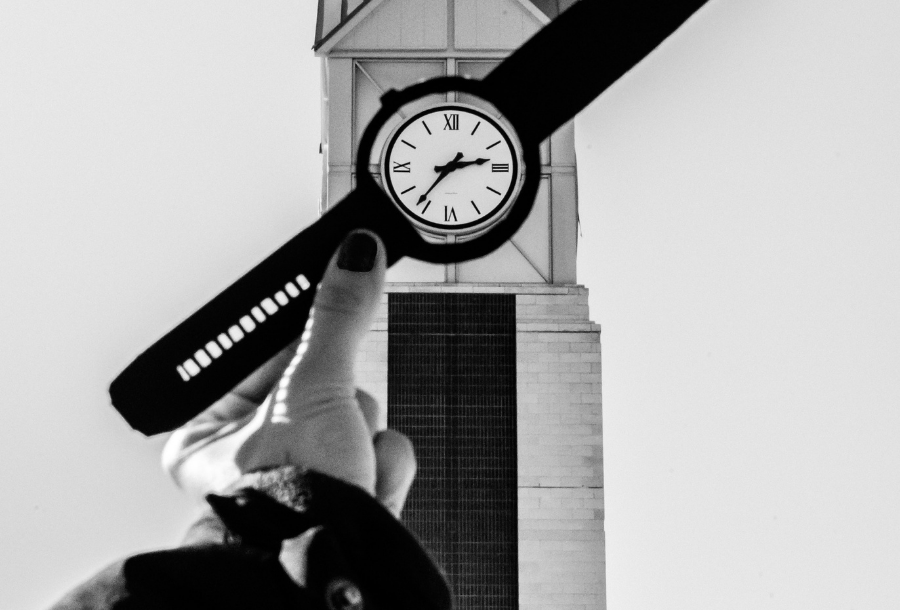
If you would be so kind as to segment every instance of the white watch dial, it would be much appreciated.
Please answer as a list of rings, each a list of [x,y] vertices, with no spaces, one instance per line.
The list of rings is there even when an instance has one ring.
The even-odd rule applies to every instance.
[[[388,139],[382,158],[382,176],[386,191],[402,211],[418,226],[428,232],[440,234],[467,234],[479,231],[502,218],[514,200],[521,183],[522,169],[518,144],[512,132],[496,118],[480,109],[462,103],[443,103],[421,112],[403,122]]]

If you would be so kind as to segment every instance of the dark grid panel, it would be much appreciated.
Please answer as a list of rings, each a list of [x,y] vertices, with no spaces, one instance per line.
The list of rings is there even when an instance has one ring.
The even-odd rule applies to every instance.
[[[389,295],[388,350],[388,425],[408,435],[414,444],[418,467],[416,479],[404,509],[404,520],[447,571],[460,609],[516,609],[518,604],[517,539],[515,295],[393,293]]]

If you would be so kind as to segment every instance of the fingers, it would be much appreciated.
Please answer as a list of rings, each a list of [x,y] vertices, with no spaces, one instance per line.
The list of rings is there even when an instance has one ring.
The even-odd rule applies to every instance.
[[[270,412],[263,427],[244,443],[237,456],[242,471],[247,471],[288,464],[314,469],[355,484],[374,494],[375,488],[375,457],[370,426],[377,425],[377,413],[372,417],[373,423],[367,423],[363,408],[372,412],[371,405],[361,408],[357,398],[354,380],[354,366],[359,345],[365,338],[380,302],[386,265],[385,249],[377,237],[365,231],[357,231],[348,236],[332,259],[318,288],[307,331],[297,353],[287,365],[268,406]]]
[[[338,389],[350,398],[354,394],[353,370],[357,349],[369,330],[381,299],[386,265],[385,248],[378,237],[366,231],[357,231],[348,237],[334,256],[318,289],[311,316],[308,338],[301,347],[302,357],[297,367],[295,378],[304,384],[304,392],[309,395],[322,391],[330,393]]]
[[[180,487],[184,487],[184,464],[191,456],[225,436],[232,434],[249,422],[258,407],[258,403],[242,397],[233,392],[226,395],[205,410],[199,415],[176,430],[169,436],[163,448],[161,456],[162,467]]]
[[[370,434],[356,400],[343,398],[306,403],[301,415],[300,410],[289,407],[279,412],[279,403],[270,406],[263,425],[238,448],[235,459],[241,472],[250,472],[287,465],[295,465],[305,469],[311,469],[356,485],[374,495],[376,471],[374,450]]]
[[[162,464],[176,484],[196,500],[201,500],[210,492],[218,493],[240,476],[241,472],[234,457],[242,444],[260,428],[265,410],[233,393],[229,393],[214,405],[219,409],[215,412],[210,409],[172,433],[164,446],[162,454]]]
[[[299,337],[289,345],[279,352],[246,378],[233,389],[232,393],[259,405],[272,390],[291,360],[295,354],[300,343]]]
[[[164,458],[167,468],[186,490],[204,494],[222,488],[243,473],[290,464],[316,470],[362,487],[375,496],[398,517],[415,476],[416,464],[411,443],[402,434],[386,429],[386,413],[369,394],[355,389],[354,366],[359,345],[364,340],[381,300],[386,265],[385,248],[376,235],[361,230],[349,235],[331,261],[318,289],[307,329],[297,350],[284,350],[236,387],[229,396],[240,403],[222,405],[222,413],[209,413],[210,422],[195,422],[173,436]],[[256,405],[270,387],[272,391],[260,407],[247,408],[248,404]]]
[[[412,444],[406,436],[394,430],[389,429],[378,432],[375,436],[374,443],[376,466],[376,479],[375,496],[395,517],[399,518],[403,507],[416,473],[416,463]]]
[[[387,427],[387,414],[385,408],[372,396],[363,390],[357,388],[356,396],[359,406],[370,432],[373,437],[380,431]]]
[[[170,435],[163,448],[161,459],[163,468],[179,486],[184,487],[184,463],[191,455],[225,436],[235,433],[238,429],[252,420],[252,416],[278,380],[291,359],[296,352],[300,339],[298,338],[237,385],[234,389]]]
[[[406,436],[396,430],[386,429],[387,415],[385,408],[366,392],[358,389],[356,394],[359,405],[373,439],[376,464],[376,473],[375,496],[398,519],[416,474],[416,464],[413,445]]]

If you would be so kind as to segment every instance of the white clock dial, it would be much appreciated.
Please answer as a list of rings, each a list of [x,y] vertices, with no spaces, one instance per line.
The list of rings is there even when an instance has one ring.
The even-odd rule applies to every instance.
[[[400,209],[419,227],[431,233],[464,235],[480,231],[503,217],[514,200],[520,186],[522,166],[516,137],[496,118],[482,110],[469,105],[457,103],[443,103],[421,112],[403,122],[388,139],[382,159],[382,177],[387,192]]]

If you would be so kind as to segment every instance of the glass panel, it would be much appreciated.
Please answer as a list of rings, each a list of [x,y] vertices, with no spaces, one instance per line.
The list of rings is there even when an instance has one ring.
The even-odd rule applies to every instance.
[[[481,80],[500,63],[499,60],[480,60],[478,61],[458,61],[457,66],[457,71],[460,76],[464,76]]]
[[[459,61],[457,65],[457,70],[459,75],[478,79],[482,79],[495,67],[499,65],[499,61],[484,60],[482,61]],[[550,142],[549,138],[540,144],[540,161],[542,165],[549,165],[550,161]],[[462,102],[479,106],[478,99],[466,94],[460,94],[458,99]]]
[[[417,475],[404,510],[404,522],[415,532],[448,574],[459,609],[517,610],[518,598],[515,295],[502,294],[435,294],[393,293],[389,295],[388,350],[388,425],[406,434],[414,444],[417,461]]]
[[[380,97],[389,89],[403,89],[419,81],[445,75],[445,61],[372,61],[355,61],[353,76],[355,101],[354,105],[353,140],[352,154],[355,160],[358,143],[366,126],[381,106]],[[370,163],[375,164],[379,162],[385,138],[401,119],[397,118],[395,124],[386,125],[373,146]],[[409,107],[413,112],[439,101],[445,101],[446,96],[430,96]]]

